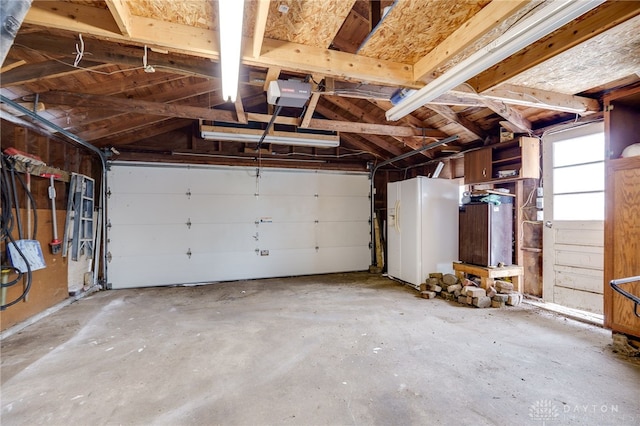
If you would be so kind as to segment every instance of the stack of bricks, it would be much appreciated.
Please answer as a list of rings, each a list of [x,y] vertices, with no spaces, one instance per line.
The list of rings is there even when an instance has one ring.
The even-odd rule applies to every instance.
[[[460,280],[453,274],[431,273],[425,283],[421,284],[420,289],[421,297],[428,299],[432,299],[439,296],[449,301],[456,301],[462,304],[474,306],[480,308],[513,306],[517,306],[521,304],[523,299],[523,295],[515,291],[512,282],[497,280],[494,285],[487,289],[479,288],[480,279],[475,280],[465,279]]]

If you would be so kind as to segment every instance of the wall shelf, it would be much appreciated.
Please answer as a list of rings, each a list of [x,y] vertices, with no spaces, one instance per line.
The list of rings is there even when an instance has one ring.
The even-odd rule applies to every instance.
[[[469,152],[464,157],[465,173],[464,180],[465,184],[512,182],[521,179],[529,178],[540,179],[540,147],[539,140],[535,138],[522,136],[510,141],[500,143]],[[513,172],[513,175],[501,177],[501,173]]]

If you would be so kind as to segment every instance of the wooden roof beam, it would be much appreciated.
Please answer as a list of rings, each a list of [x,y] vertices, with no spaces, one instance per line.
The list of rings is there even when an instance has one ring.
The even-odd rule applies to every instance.
[[[84,36],[85,51],[91,53],[79,63],[83,67],[94,62],[98,62],[135,67],[141,67],[144,51],[142,47],[130,46],[124,46],[102,40]],[[154,66],[159,71],[167,70],[173,73],[190,76],[194,75],[205,78],[219,77],[218,70],[211,61],[193,57],[177,57],[172,55],[158,54],[149,50],[148,55],[148,63]],[[45,54],[65,58],[65,62],[73,63],[76,40],[74,37],[52,36],[41,33],[32,33],[28,34],[20,34],[15,38],[15,43],[28,48],[37,50]],[[92,62],[87,62],[87,57]]]
[[[178,99],[176,92],[165,93],[162,97],[174,99],[171,103],[118,97],[55,91],[40,93],[40,101],[53,104],[71,105],[77,108],[94,108],[98,110],[112,110],[118,112],[112,115],[92,117],[89,122],[75,123],[75,128],[99,121],[112,120],[119,115],[130,113],[139,113],[145,116],[156,115],[167,117],[173,117],[239,123],[235,112],[199,106],[186,105],[176,102],[194,99],[193,95],[187,96],[185,91]],[[357,123],[346,121],[339,121],[316,119],[310,119],[309,129],[336,131],[363,134],[395,136],[401,138],[403,142],[410,141],[412,145],[420,145],[422,130],[408,127],[376,124],[378,123]],[[272,115],[253,113],[245,113],[247,121],[268,123]],[[294,117],[276,117],[276,124],[299,125],[301,119]],[[425,135],[432,137],[441,137],[443,132],[427,129]],[[207,82],[202,82],[200,92],[207,88]]]
[[[482,9],[475,15],[456,30],[440,44],[417,62],[414,66],[414,80],[419,81],[429,81],[437,76],[432,75],[434,71],[470,46],[484,35],[499,25],[507,18],[528,4],[530,0],[506,1],[494,0]]]
[[[130,37],[122,35],[108,10],[78,4],[55,1],[37,2],[32,6],[24,20],[26,24],[65,30],[75,33],[89,34],[99,38],[114,41],[158,47],[169,51],[218,60],[219,56],[218,34],[210,30],[138,16],[131,16]],[[315,73],[343,78],[347,76],[354,79],[368,82],[413,87],[422,86],[413,82],[413,67],[409,64],[371,58],[328,49],[269,39],[263,40],[260,58],[253,58],[253,40],[246,38],[243,42],[244,49],[242,60],[245,64],[267,68],[274,66],[296,72]]]
[[[379,136],[372,135],[365,139],[370,142],[379,148],[382,149],[393,156],[397,156],[402,154],[405,152],[400,148],[392,143]],[[316,110],[322,115],[327,118],[331,120],[346,120],[345,116],[336,112],[321,104],[317,104]],[[389,155],[387,154],[385,157]]]
[[[442,116],[448,120],[455,123],[459,125],[467,132],[471,134],[476,138],[483,140],[486,136],[486,132],[473,122],[461,116],[454,111],[448,106],[444,105],[426,104],[425,107],[433,111]]]
[[[532,131],[532,124],[529,120],[522,116],[522,114],[505,103],[500,101],[485,98],[483,101],[487,107],[502,117],[510,123],[521,130],[519,131],[531,133]]]
[[[517,86],[505,83],[486,91],[479,96],[503,102],[510,104],[515,105],[582,114],[590,114],[598,112],[601,109],[598,100],[580,96],[570,95],[544,90],[530,88],[521,86]]]
[[[54,60],[53,60],[24,65],[6,72],[2,72],[1,82],[3,87],[13,86],[41,80],[43,79],[54,78],[84,72],[95,69],[104,68],[107,64],[93,61],[83,61],[83,68],[87,69],[76,68],[71,65],[64,64]]]
[[[131,144],[144,139],[150,138],[191,125],[194,120],[184,119],[168,119],[156,124],[142,129],[136,129],[123,132],[92,141],[93,144],[98,147],[119,146]]]
[[[258,0],[256,8],[256,20],[254,26],[253,38],[252,43],[252,56],[257,59],[260,55],[266,27],[269,10],[270,0]]]
[[[105,0],[106,4],[114,19],[122,35],[129,36],[131,35],[131,19],[132,21],[131,13],[127,4],[125,0]]]
[[[238,122],[243,124],[247,124],[248,123],[247,116],[244,109],[241,96],[238,96],[235,103],[234,104],[236,113],[236,117]]]
[[[373,117],[368,113],[354,104],[343,98],[329,96],[324,98],[329,102],[358,117],[359,121],[363,121],[366,123],[377,123],[381,121],[377,117]],[[390,136],[406,145],[412,149],[416,149],[423,146],[422,140],[414,137],[406,137],[389,134],[386,135]],[[438,130],[432,129],[426,129],[425,136],[432,138],[436,138],[447,137],[444,133]],[[414,136],[422,135],[421,133],[415,134],[414,132]],[[429,153],[423,152],[424,155],[429,156]],[[394,127],[393,125],[389,125],[389,127]]]

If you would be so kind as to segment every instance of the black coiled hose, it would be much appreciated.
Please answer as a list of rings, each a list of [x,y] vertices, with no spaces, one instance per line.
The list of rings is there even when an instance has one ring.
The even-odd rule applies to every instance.
[[[5,242],[5,250],[10,242],[23,259],[27,270],[24,274],[16,268],[10,265],[2,263],[1,267],[3,271],[10,270],[18,274],[14,280],[1,284],[2,289],[15,285],[22,280],[24,280],[24,289],[21,295],[13,301],[4,304],[0,306],[0,311],[3,311],[9,307],[18,303],[26,298],[31,288],[32,280],[32,272],[27,258],[15,241],[12,234],[15,223],[20,214],[17,204],[18,196],[15,181],[15,170],[13,160],[2,154],[2,173],[0,179],[0,198],[2,210],[0,217],[0,241]],[[18,174],[18,180],[25,191],[32,206],[34,217],[34,223],[32,239],[36,240],[37,228],[37,218],[36,203],[23,178]],[[14,207],[16,211],[16,218],[14,218]],[[11,180],[9,177],[9,172],[11,172]],[[15,206],[13,200],[17,200]]]

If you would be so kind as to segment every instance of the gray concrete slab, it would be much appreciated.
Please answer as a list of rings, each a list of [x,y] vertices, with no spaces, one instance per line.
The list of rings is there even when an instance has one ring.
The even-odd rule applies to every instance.
[[[399,424],[548,425],[563,424],[624,425],[640,424],[640,364],[612,353],[610,332],[528,306],[499,309],[477,309],[438,299],[418,299],[416,291],[376,275],[359,273],[225,283],[196,287],[134,289],[95,293],[2,341],[2,425],[197,424],[253,425],[258,424]]]

